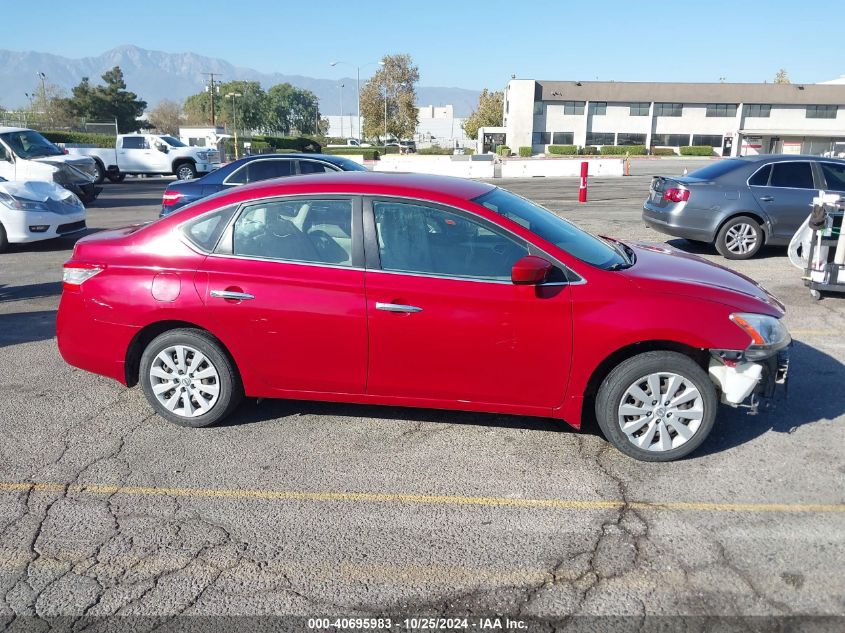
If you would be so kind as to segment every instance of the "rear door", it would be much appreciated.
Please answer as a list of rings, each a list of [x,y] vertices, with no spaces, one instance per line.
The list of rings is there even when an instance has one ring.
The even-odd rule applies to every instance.
[[[815,181],[811,161],[783,161],[771,163],[767,182],[763,183],[766,165],[749,179],[750,190],[762,209],[770,219],[772,226],[772,237],[779,241],[789,240],[810,212],[810,206],[819,186]]]
[[[199,272],[207,311],[225,336],[235,355],[269,387],[288,392],[342,393],[364,393],[366,381],[367,355],[367,328],[359,198],[345,196],[301,196],[249,203],[241,207],[212,255],[207,258]],[[334,239],[331,235],[346,235],[347,239]]]

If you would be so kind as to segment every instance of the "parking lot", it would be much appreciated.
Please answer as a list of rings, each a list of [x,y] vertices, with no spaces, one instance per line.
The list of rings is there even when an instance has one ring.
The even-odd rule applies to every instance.
[[[171,425],[154,415],[140,392],[65,365],[55,346],[55,316],[61,290],[61,264],[69,257],[73,242],[65,240],[12,248],[0,258],[0,624],[25,627],[38,617],[237,615],[360,616],[387,612],[397,617],[427,614],[552,619],[574,616],[626,616],[620,623],[635,631],[653,616],[748,616],[736,626],[770,631],[766,616],[840,616],[845,610],[845,338],[845,297],[814,302],[781,248],[770,248],[749,262],[727,262],[708,249],[675,239],[669,242],[755,278],[788,305],[786,322],[795,338],[788,400],[755,417],[723,406],[713,434],[692,457],[668,465],[636,462],[615,451],[594,431],[579,433],[555,421],[495,415],[288,401],[246,401],[224,425],[197,430]],[[654,166],[642,160],[628,178],[592,179],[587,204],[577,204],[577,179],[496,181],[595,232],[631,239],[665,240],[640,222],[640,209]],[[99,229],[156,219],[166,179],[129,179],[121,185],[109,184],[88,213],[88,226]],[[135,620],[137,627],[152,629],[163,621]],[[689,630],[705,630],[707,623],[689,621]],[[576,628],[589,620],[574,619],[561,624]],[[664,172],[686,165],[667,161]]]

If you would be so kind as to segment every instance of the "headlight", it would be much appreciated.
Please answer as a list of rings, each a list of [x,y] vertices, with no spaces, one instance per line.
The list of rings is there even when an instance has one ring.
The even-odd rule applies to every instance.
[[[0,203],[1,203],[11,209],[26,211],[48,211],[50,210],[44,202],[29,200],[12,196],[4,192],[0,192]]]
[[[207,161],[209,157],[209,152],[198,152],[197,156],[200,160],[204,161]]]
[[[749,360],[764,358],[770,356],[773,352],[783,348],[790,344],[791,336],[786,328],[779,319],[766,315],[747,313],[732,313],[730,319],[751,337],[751,343],[744,353]]]

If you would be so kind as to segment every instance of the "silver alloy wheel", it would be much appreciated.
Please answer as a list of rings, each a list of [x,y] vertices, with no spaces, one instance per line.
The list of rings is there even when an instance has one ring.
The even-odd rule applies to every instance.
[[[149,373],[150,385],[155,398],[169,411],[183,417],[197,417],[209,412],[218,401],[220,390],[220,379],[217,370],[208,357],[195,348],[185,345],[174,345],[161,351],[152,362]]]
[[[177,172],[177,176],[179,180],[188,180],[193,179],[193,172],[191,168],[186,165],[182,165]]]
[[[618,421],[620,428],[634,446],[644,450],[663,452],[677,448],[691,439],[700,428],[704,415],[704,399],[699,391],[690,380],[681,375],[669,372],[659,372],[644,376],[630,385],[624,393],[618,408]]]
[[[737,223],[728,230],[725,235],[725,244],[727,249],[731,252],[738,255],[743,255],[753,251],[757,244],[757,233],[752,225],[747,223]]]

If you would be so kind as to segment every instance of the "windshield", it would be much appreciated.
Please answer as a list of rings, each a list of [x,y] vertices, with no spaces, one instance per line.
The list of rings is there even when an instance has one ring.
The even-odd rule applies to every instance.
[[[500,188],[496,188],[472,201],[477,203],[519,224],[545,240],[554,244],[584,262],[603,269],[614,269],[628,265],[627,261],[616,249],[597,237],[580,229],[546,209],[508,191]]]
[[[688,173],[688,177],[704,180],[714,180],[730,172],[743,166],[747,166],[749,162],[739,159],[725,159]]]
[[[162,136],[159,138],[169,145],[173,147],[186,147],[187,145],[178,139],[172,136]]]
[[[49,156],[54,156],[63,155],[63,151],[40,134],[32,130],[22,130],[18,131],[10,132],[0,134],[0,138],[7,143],[16,155],[23,159],[28,159]]]

